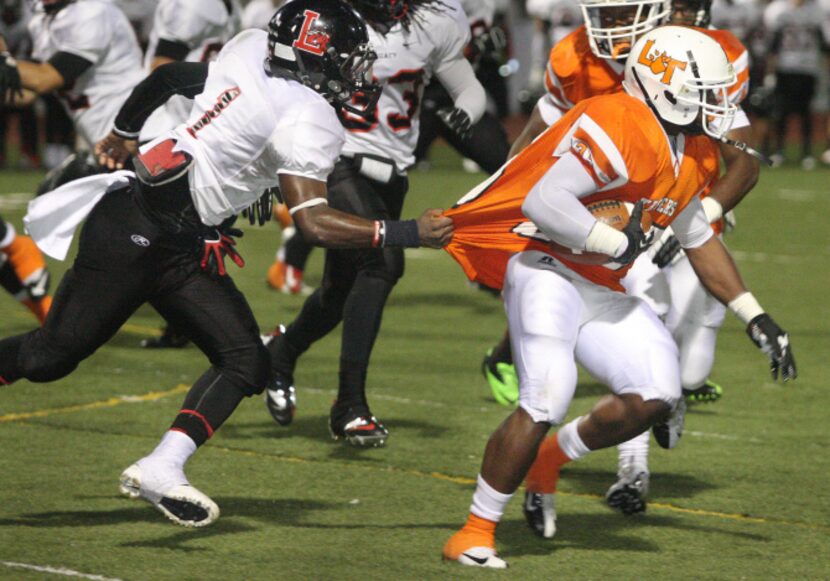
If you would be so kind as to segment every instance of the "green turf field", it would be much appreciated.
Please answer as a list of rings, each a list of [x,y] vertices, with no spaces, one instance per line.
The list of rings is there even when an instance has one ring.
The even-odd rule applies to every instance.
[[[727,238],[750,288],[791,336],[801,376],[793,385],[771,382],[766,362],[731,316],[721,333],[714,379],[726,388],[720,403],[697,406],[689,413],[682,443],[672,452],[651,448],[651,503],[645,516],[627,518],[611,512],[601,500],[616,471],[616,451],[601,451],[563,470],[556,539],[538,540],[526,527],[517,498],[509,507],[499,531],[499,549],[512,568],[505,572],[471,570],[440,562],[441,545],[464,521],[485,441],[509,410],[493,403],[478,370],[483,353],[502,333],[506,322],[499,301],[467,288],[461,270],[442,251],[408,251],[407,274],[390,299],[370,373],[369,394],[373,409],[392,432],[386,449],[360,451],[330,441],[325,423],[336,385],[339,333],[321,341],[302,359],[298,374],[299,414],[290,429],[274,424],[259,398],[247,401],[187,467],[190,481],[218,501],[223,517],[207,530],[186,530],[169,523],[147,504],[118,496],[119,472],[152,449],[178,409],[185,389],[207,366],[199,351],[148,352],[137,347],[141,338],[159,329],[159,318],[144,307],[114,339],[66,379],[45,386],[21,382],[0,391],[0,579],[56,579],[58,575],[30,567],[52,568],[110,579],[426,579],[431,578],[578,579],[817,579],[830,577],[829,433],[827,420],[830,343],[829,262],[830,171],[768,170],[738,212],[738,230]],[[249,265],[233,273],[264,329],[291,319],[303,300],[267,291],[263,277],[279,239],[276,226],[248,228],[240,247]],[[480,178],[457,170],[457,159],[444,155],[430,173],[414,172],[406,211],[412,217],[427,205],[448,206]],[[11,194],[32,191],[40,176],[3,171],[0,182],[0,213],[20,227],[25,197]],[[5,294],[0,297],[0,337],[25,332],[35,320]],[[585,412],[606,390],[583,376],[570,417]],[[322,252],[314,252],[308,282],[318,282]],[[49,262],[58,279],[66,264]]]

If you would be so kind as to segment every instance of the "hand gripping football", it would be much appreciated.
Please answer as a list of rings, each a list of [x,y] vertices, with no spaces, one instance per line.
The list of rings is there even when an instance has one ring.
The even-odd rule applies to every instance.
[[[596,219],[620,231],[628,224],[630,213],[634,208],[634,204],[618,200],[603,200],[590,203],[585,206]],[[549,245],[553,251],[569,261],[582,264],[601,265],[613,262],[613,258],[602,253],[586,252],[569,248],[552,241]],[[644,211],[642,215],[641,224],[644,232],[648,232],[652,225],[652,220],[649,212]]]

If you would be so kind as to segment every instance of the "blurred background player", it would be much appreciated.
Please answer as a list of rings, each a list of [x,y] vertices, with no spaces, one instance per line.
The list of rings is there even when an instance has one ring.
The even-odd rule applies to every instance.
[[[268,23],[276,11],[286,0],[252,0],[244,7],[241,18],[241,24],[243,29],[256,28],[267,30]]]
[[[172,62],[211,62],[226,43],[239,32],[242,9],[237,0],[160,0],[155,10],[144,61],[145,72],[149,74],[159,66]],[[173,95],[166,103],[152,114],[143,127],[139,140],[144,143],[186,120],[194,101],[181,95]],[[168,325],[162,331],[161,336],[143,339],[140,344],[146,348],[178,348],[186,346],[188,342],[183,331]]]
[[[31,238],[17,233],[13,225],[0,217],[0,285],[16,299],[28,308],[42,324],[51,306],[52,298],[48,293],[50,278],[43,256]]]
[[[343,153],[328,180],[328,203],[335,208],[372,219],[399,219],[408,187],[407,171],[413,164],[419,129],[419,115],[424,87],[434,75],[445,87],[453,99],[453,106],[443,114],[445,124],[464,135],[485,111],[486,95],[463,51],[470,38],[468,19],[456,0],[353,0],[352,4],[369,23],[370,42],[378,56],[372,74],[383,87],[375,113],[367,118],[346,115],[344,121],[347,132]],[[371,412],[365,392],[370,355],[380,329],[385,302],[404,270],[404,252],[399,248],[363,250],[327,250],[322,284],[305,302],[299,316],[282,332],[278,331],[268,345],[277,379],[273,388],[266,389],[266,404],[273,418],[282,425],[291,423],[296,403],[294,372],[298,359],[317,341],[342,324],[338,396],[330,412],[329,425],[332,436],[358,446],[383,446],[389,431]]]
[[[801,151],[801,169],[812,170],[817,164],[812,152],[813,128],[812,105],[816,92],[818,79],[823,69],[827,68],[827,56],[830,46],[824,34],[824,14],[815,0],[775,0],[766,9],[764,18],[770,37],[768,72],[774,75],[774,80],[769,82],[775,86],[774,135],[774,152],[770,157],[777,168],[786,160],[785,145],[789,120],[792,116],[800,119]]]
[[[460,2],[469,20],[471,39],[465,50],[465,55],[474,67],[478,79],[487,92],[494,112],[486,111],[480,120],[472,126],[467,135],[460,135],[445,124],[442,117],[452,110],[453,100],[438,80],[433,79],[424,90],[422,106],[420,131],[415,156],[419,162],[427,162],[430,146],[439,136],[466,158],[471,160],[487,174],[493,174],[506,160],[510,147],[501,120],[506,114],[507,102],[507,91],[504,77],[499,73],[499,69],[506,59],[507,49],[507,37],[504,29],[494,24],[496,0],[468,0]]]
[[[0,111],[0,169],[6,168],[7,160],[7,141],[10,135],[10,125],[16,118],[19,149],[17,165],[18,169],[41,169],[41,158],[38,150],[39,142],[38,120],[32,103],[17,107],[6,107]],[[7,52],[15,59],[27,58],[31,52],[31,42],[28,32],[28,23],[31,17],[30,4],[25,0],[1,0],[0,5],[0,37],[5,39]]]
[[[33,45],[32,60],[20,60],[13,64],[6,60],[0,64],[19,79],[23,88],[30,91],[21,101],[28,102],[37,94],[56,93],[72,120],[83,149],[50,173],[38,189],[38,193],[48,192],[60,184],[101,171],[88,152],[95,143],[107,135],[117,112],[133,88],[143,77],[141,66],[141,53],[134,31],[123,13],[112,3],[99,0],[41,0],[29,24]]]

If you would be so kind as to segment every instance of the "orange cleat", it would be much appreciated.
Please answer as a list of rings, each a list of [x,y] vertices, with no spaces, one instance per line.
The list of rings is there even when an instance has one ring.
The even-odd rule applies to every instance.
[[[269,286],[275,290],[281,291],[285,294],[299,294],[306,292],[306,287],[303,283],[303,271],[287,264],[277,259],[268,269],[266,280]]]
[[[495,545],[495,531],[497,523],[477,516],[470,513],[464,527],[450,538],[446,543],[442,552],[443,559],[447,561],[455,561],[462,565],[502,569],[507,567],[507,563],[497,556]]]

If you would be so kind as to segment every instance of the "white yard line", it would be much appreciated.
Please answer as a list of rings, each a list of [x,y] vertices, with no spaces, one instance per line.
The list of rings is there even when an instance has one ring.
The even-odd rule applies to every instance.
[[[102,575],[89,574],[80,572],[65,568],[58,568],[47,566],[43,566],[7,561],[0,561],[0,565],[11,568],[15,568],[70,577],[74,577],[96,581],[121,581],[120,579],[101,576]]]
[[[736,261],[762,263],[791,264],[809,262],[815,261],[815,254],[795,255],[772,254],[761,252],[749,252],[731,249],[730,252]]]
[[[728,435],[713,433],[694,431],[684,431],[685,434],[696,437],[708,438],[732,441],[743,441],[753,443],[762,443],[762,440],[752,437],[748,437]]]
[[[790,201],[802,202],[806,202],[814,200],[818,192],[814,190],[790,189],[780,189],[777,193],[779,198]]]
[[[0,195],[0,209],[7,210],[16,210],[25,209],[29,201],[33,199],[33,192],[25,193],[16,192],[14,193],[4,194]]]

